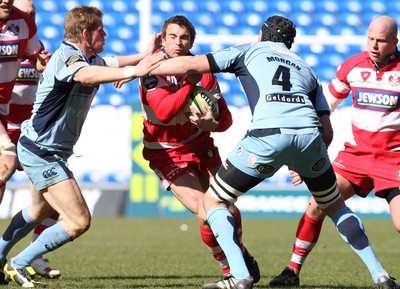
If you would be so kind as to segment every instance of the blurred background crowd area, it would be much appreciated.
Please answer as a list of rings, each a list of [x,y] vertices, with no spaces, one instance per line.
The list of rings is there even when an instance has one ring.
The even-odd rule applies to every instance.
[[[113,0],[36,0],[38,34],[48,50],[52,52],[59,46],[63,38],[63,23],[65,14],[74,7],[80,5],[96,6],[104,12],[103,20],[107,34],[105,49],[102,55],[126,55],[144,50],[152,34],[160,31],[164,21],[173,15],[182,14],[191,20],[198,32],[192,53],[197,54],[205,53],[238,44],[256,41],[261,25],[269,16],[277,14],[290,18],[297,25],[297,36],[292,50],[302,57],[316,72],[325,87],[334,76],[337,66],[350,56],[365,49],[367,28],[369,23],[375,16],[386,14],[400,21],[400,1],[359,0],[341,1],[321,0],[317,1],[303,0],[223,0],[139,0],[135,1]],[[116,90],[112,84],[102,85],[94,101],[81,137],[75,149],[75,154],[70,160],[70,165],[73,169],[78,180],[85,183],[111,183],[127,185],[132,171],[132,129],[132,112],[139,109],[137,79]],[[222,157],[225,157],[235,142],[241,138],[250,119],[250,114],[240,86],[232,74],[219,74],[218,77],[223,94],[234,116],[234,125],[228,132],[220,135],[215,134],[217,145],[223,137],[224,143],[220,148]],[[335,126],[341,128],[341,132],[333,143],[332,155],[338,150],[344,139],[348,137],[350,128],[346,126],[349,116],[346,110],[352,102],[349,97],[333,116]],[[286,175],[270,179],[271,182],[290,182]],[[23,173],[17,173],[12,180],[18,183],[27,178]],[[136,122],[135,126],[142,125]]]

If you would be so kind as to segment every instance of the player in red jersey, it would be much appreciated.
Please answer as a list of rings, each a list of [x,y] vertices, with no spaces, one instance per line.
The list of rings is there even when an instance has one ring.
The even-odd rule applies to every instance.
[[[367,50],[346,60],[338,69],[336,76],[329,85],[329,93],[327,97],[332,112],[351,92],[352,98],[352,132],[354,140],[345,143],[343,149],[332,163],[337,178],[340,191],[343,197],[347,199],[356,194],[364,198],[374,189],[375,195],[381,198],[385,198],[388,203],[393,223],[397,231],[400,232],[400,132],[400,53],[397,48],[398,40],[397,35],[398,29],[395,20],[387,16],[379,16],[370,23],[367,39]],[[299,275],[303,264],[318,240],[325,215],[318,207],[312,197],[306,211],[299,222],[290,263],[283,271],[270,282],[270,287],[293,287],[299,285]],[[378,283],[378,288],[385,289],[400,288],[394,281],[388,279]],[[298,185],[301,181],[297,175],[293,173],[293,183]]]
[[[16,170],[17,164],[17,159],[15,146],[11,141],[7,133],[7,116],[9,112],[9,102],[11,98],[14,85],[22,59],[26,56],[38,71],[43,71],[44,67],[51,55],[46,51],[39,52],[41,48],[41,44],[36,34],[37,29],[34,21],[32,17],[13,6],[13,0],[0,0],[0,75],[0,202],[3,196],[5,188],[4,185]]]
[[[218,243],[208,223],[202,203],[202,198],[209,185],[210,179],[214,176],[221,164],[220,156],[211,136],[211,132],[221,132],[226,130],[232,125],[232,116],[220,91],[216,76],[212,74],[204,74],[190,77],[186,76],[147,76],[140,79],[140,90],[144,121],[144,144],[143,157],[150,162],[150,166],[161,180],[165,188],[171,191],[184,206],[196,216],[200,224],[200,234],[203,241],[215,259],[221,266],[224,276],[229,275],[230,269],[224,253]],[[166,20],[162,28],[162,50],[165,54],[165,59],[189,54],[194,42],[196,33],[192,24],[185,16],[177,15]],[[213,119],[210,108],[207,115],[197,120],[192,117],[188,118],[183,111],[192,90],[197,84],[211,91],[218,100],[219,110],[219,119]],[[243,254],[250,272],[256,281],[260,280],[260,275],[257,263],[244,246],[241,244]],[[239,240],[241,240],[242,231],[240,211],[233,204],[230,208],[234,215],[238,230]]]
[[[7,116],[7,132],[13,144],[17,144],[18,139],[21,133],[21,126],[22,122],[31,116],[32,110],[40,74],[32,65],[31,61],[25,57],[21,64],[15,83],[9,105],[9,112]],[[50,267],[47,260],[40,256],[31,263],[32,268],[34,269],[35,273],[43,277],[53,278],[57,278],[61,276],[61,272],[58,270]],[[43,221],[40,225],[36,226],[32,235],[32,242],[48,227],[56,223],[59,217],[59,214],[55,212],[52,216]],[[35,6],[32,0],[14,0],[14,6],[24,12],[28,13],[35,19],[36,11]],[[44,51],[44,46],[42,46],[40,51]],[[17,169],[21,170],[19,163]]]

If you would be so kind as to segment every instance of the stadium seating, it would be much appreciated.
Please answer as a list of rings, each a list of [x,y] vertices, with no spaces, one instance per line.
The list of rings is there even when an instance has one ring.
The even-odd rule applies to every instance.
[[[176,14],[186,15],[195,25],[198,35],[213,34],[231,34],[257,37],[260,27],[267,16],[278,14],[291,18],[298,26],[298,35],[316,36],[317,40],[329,39],[330,35],[343,35],[343,43],[327,44],[296,42],[293,50],[306,60],[314,69],[323,83],[328,83],[335,74],[336,66],[349,56],[359,52],[363,45],[346,44],[346,37],[365,35],[369,23],[374,16],[385,13],[400,21],[400,2],[395,0],[346,0],[342,1],[326,0],[245,0],[149,0],[109,0],[105,1],[95,0],[45,0],[36,2],[37,12],[38,34],[50,51],[55,51],[64,36],[62,26],[65,13],[73,7],[81,4],[97,6],[104,12],[104,22],[107,35],[105,55],[113,54],[117,55],[136,53],[139,46],[140,36],[139,28],[141,23],[140,14],[141,5],[151,4],[152,17],[148,19],[154,32],[159,32],[164,20]],[[138,98],[137,82],[133,81],[124,85],[123,89],[117,90],[110,84],[101,87],[92,105],[95,111],[103,111],[108,105],[107,113],[114,116]],[[246,103],[240,86],[233,75],[220,74],[219,77],[222,90],[229,105],[239,107]],[[125,174],[115,173],[107,175],[86,172],[81,174],[81,179],[85,181],[107,181],[124,182],[130,177]],[[208,52],[224,45],[220,43],[196,43],[191,51],[196,54]],[[95,113],[96,117],[105,117],[103,113]],[[124,127],[125,133],[129,133],[129,127]],[[127,142],[126,150],[130,150]],[[130,115],[123,113],[129,119]]]

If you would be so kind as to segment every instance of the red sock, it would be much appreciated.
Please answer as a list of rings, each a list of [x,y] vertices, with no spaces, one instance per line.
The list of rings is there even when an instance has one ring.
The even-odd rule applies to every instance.
[[[201,225],[199,226],[200,232],[201,237],[203,241],[203,242],[209,250],[212,255],[217,262],[220,266],[222,270],[223,274],[227,274],[231,271],[230,270],[225,254],[222,249],[219,245],[210,227],[206,227]]]
[[[317,242],[322,228],[323,220],[317,220],[310,217],[305,213],[304,213],[299,223],[296,234],[296,239],[293,245],[293,249],[292,256],[290,263],[290,267],[291,267],[300,273],[302,267],[307,257]]]
[[[31,241],[34,242],[41,233],[47,228],[53,225],[58,222],[59,217],[59,213],[55,212],[51,215],[51,216],[44,220],[38,225],[34,229]]]

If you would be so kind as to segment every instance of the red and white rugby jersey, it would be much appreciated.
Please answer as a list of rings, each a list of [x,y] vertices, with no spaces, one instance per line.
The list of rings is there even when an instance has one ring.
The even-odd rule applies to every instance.
[[[354,139],[356,145],[366,149],[400,150],[400,81],[400,52],[398,51],[390,58],[388,64],[384,67],[378,70],[369,57],[368,52],[364,52],[349,58],[337,69],[336,77],[329,85],[329,91],[332,95],[327,97],[328,101],[333,109],[345,98],[351,93],[352,97],[352,128]]]
[[[8,115],[8,107],[6,104],[10,101],[14,84],[21,62],[24,57],[33,58],[34,51],[39,51],[41,47],[41,44],[36,34],[37,29],[33,17],[28,14],[21,11],[13,6],[13,10],[9,18],[4,22],[0,22],[1,27],[0,36],[0,115]]]
[[[40,73],[34,68],[29,60],[25,59],[21,64],[15,83],[11,99],[9,103],[9,113],[7,117],[8,129],[20,129],[21,123],[30,117],[32,112],[33,104],[35,100],[36,94]]]
[[[144,146],[150,149],[162,149],[173,148],[183,144],[187,144],[201,135],[211,133],[202,130],[192,125],[183,111],[185,105],[194,86],[187,81],[185,76],[147,76],[140,79],[139,86],[142,105],[142,111],[144,119]],[[218,104],[220,109],[220,114],[218,120],[219,123],[217,131],[225,131],[232,123],[232,118],[225,101],[221,95],[216,76],[212,74],[203,74],[201,81],[197,84],[211,91],[218,100]]]

